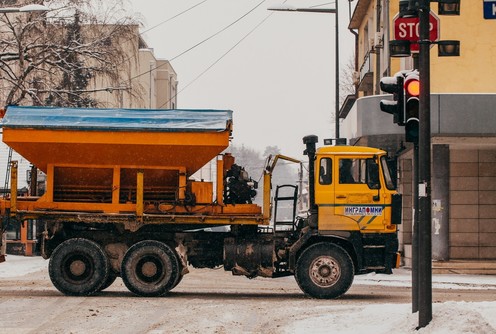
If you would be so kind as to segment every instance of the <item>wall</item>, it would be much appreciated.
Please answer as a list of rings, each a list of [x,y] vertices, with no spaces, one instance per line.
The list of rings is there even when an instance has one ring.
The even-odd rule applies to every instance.
[[[496,167],[496,149],[456,149],[450,151],[450,190],[450,258],[455,259],[496,259]]]
[[[496,19],[489,20],[483,19],[483,0],[478,1],[461,1],[460,16],[440,16],[440,32],[441,40],[460,40],[461,46],[460,57],[437,57],[437,45],[431,49],[431,91],[438,93],[495,93],[494,77],[496,73],[496,46],[494,39],[496,28]],[[432,11],[437,12],[437,4],[431,3]]]

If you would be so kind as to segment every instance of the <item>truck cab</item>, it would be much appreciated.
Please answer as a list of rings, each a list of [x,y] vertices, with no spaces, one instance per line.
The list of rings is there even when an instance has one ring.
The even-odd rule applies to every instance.
[[[328,231],[359,231],[363,233],[395,233],[397,221],[392,222],[391,216],[393,198],[397,196],[394,183],[387,162],[386,152],[374,148],[350,146],[320,147],[316,153],[315,184],[315,204],[318,209],[318,227],[322,234]]]
[[[309,194],[308,241],[296,257],[295,276],[303,291],[311,291],[314,296],[339,295],[348,289],[355,275],[372,272],[390,274],[393,268],[399,267],[400,258],[398,250],[397,225],[401,222],[402,197],[396,191],[391,173],[388,167],[386,152],[377,148],[350,146],[316,147],[318,140],[317,136],[307,136],[302,139],[306,147],[305,153],[309,158]]]

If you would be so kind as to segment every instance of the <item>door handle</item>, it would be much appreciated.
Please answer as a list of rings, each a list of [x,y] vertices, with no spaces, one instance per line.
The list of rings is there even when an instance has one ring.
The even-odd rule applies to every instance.
[[[345,199],[348,197],[344,195],[339,195],[335,197],[338,199]]]

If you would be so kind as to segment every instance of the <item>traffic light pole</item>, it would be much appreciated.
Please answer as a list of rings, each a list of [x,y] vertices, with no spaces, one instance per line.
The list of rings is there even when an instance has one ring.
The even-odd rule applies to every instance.
[[[419,284],[418,288],[419,292],[418,300],[419,312],[419,329],[427,326],[432,319],[432,266],[431,214],[431,139],[430,116],[430,49],[429,28],[430,0],[419,0],[419,55],[420,89],[419,104],[420,102],[419,147],[419,191],[418,244]]]
[[[413,160],[413,189],[412,193],[413,199],[413,211],[412,224],[413,222],[412,235],[412,313],[415,313],[419,311],[419,270],[418,272],[419,264],[419,249],[418,245],[419,225],[418,209],[419,207],[419,193],[418,189],[419,179],[419,147],[418,143],[414,143]]]

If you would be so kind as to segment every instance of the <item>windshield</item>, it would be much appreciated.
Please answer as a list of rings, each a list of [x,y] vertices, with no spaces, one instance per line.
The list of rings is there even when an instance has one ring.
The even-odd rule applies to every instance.
[[[388,166],[387,160],[385,156],[382,156],[381,159],[381,164],[387,189],[391,190],[395,190],[395,186],[393,180],[393,176],[392,178],[391,172]]]

